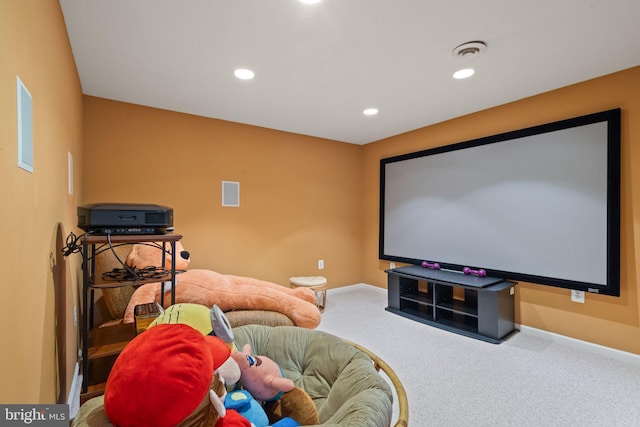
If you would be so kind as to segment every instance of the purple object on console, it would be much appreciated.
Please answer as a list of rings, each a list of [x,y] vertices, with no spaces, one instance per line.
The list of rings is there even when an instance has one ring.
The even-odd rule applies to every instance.
[[[485,277],[487,274],[485,270],[483,269],[474,270],[468,267],[464,267],[463,269],[463,273],[469,275],[473,275],[481,277]]]
[[[440,269],[440,267],[439,263],[430,263],[426,261],[422,261],[421,266],[424,268],[436,269]]]

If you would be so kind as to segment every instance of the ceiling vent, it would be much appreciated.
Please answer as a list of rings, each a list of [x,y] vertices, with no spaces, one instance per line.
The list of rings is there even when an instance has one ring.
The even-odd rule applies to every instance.
[[[455,57],[459,57],[468,58],[476,56],[485,50],[487,46],[484,42],[480,41],[472,41],[460,45],[453,49],[452,54]]]

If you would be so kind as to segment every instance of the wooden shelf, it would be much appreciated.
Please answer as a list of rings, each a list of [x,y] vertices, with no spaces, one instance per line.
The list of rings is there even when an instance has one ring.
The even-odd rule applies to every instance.
[[[107,280],[101,278],[99,282],[92,278],[88,282],[88,286],[95,289],[116,288],[124,287],[129,286],[138,287],[144,284],[151,283],[161,283],[171,281],[172,279],[171,273],[168,273],[162,276],[153,277],[136,280],[135,279],[129,280],[117,281],[119,280]],[[186,270],[176,270],[175,274],[178,275]]]
[[[175,257],[168,274],[140,280],[108,281],[98,280],[94,277],[95,269],[95,255],[104,250],[111,250],[111,246],[130,245],[141,243],[160,242],[165,250],[164,242],[170,246],[171,252],[175,255],[177,242],[183,237],[179,234],[167,233],[166,234],[112,235],[85,234],[81,240],[83,247],[83,302],[82,373],[83,381],[81,393],[81,401],[102,393],[110,371],[118,355],[135,336],[135,324],[122,324],[100,327],[93,327],[93,300],[95,288],[111,288],[140,285],[144,283],[150,283],[172,281],[171,302],[175,297],[175,277],[178,272],[175,268]]]
[[[135,329],[134,324],[120,324],[118,325],[95,328],[89,331],[89,336],[88,359],[94,359],[119,354],[133,337],[135,337]]]
[[[88,374],[89,382],[86,384],[87,388],[86,392],[82,393],[80,397],[82,402],[99,395],[103,394],[104,392],[109,375],[118,356],[118,354],[114,354],[112,355],[88,360],[89,367]]]
[[[110,241],[112,243],[130,243],[132,244],[140,242],[169,242],[181,240],[182,235],[171,233],[166,233],[164,234],[150,234],[146,235],[136,234],[128,234],[118,235],[114,234],[109,236],[96,234],[97,235],[89,234],[83,234],[81,242],[86,245],[101,244],[105,244]]]

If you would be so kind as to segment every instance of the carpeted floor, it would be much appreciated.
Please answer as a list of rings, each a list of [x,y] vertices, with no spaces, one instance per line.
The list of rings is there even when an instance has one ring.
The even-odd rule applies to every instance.
[[[359,284],[329,291],[326,308],[319,329],[359,343],[374,352],[390,364],[403,383],[408,396],[410,427],[435,426],[441,427],[522,426],[542,427],[593,426],[640,426],[640,364],[608,355],[527,333],[516,333],[498,346],[428,326],[385,311],[387,304],[387,290],[367,285]]]

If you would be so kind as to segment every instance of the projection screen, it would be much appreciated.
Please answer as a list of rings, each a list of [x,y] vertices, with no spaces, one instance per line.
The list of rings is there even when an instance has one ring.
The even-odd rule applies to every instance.
[[[418,264],[423,261],[438,263],[444,268],[461,271],[464,267],[482,268],[490,275],[541,284],[619,296],[620,136],[620,110],[617,109],[433,149],[382,159],[380,169],[380,259]]]

